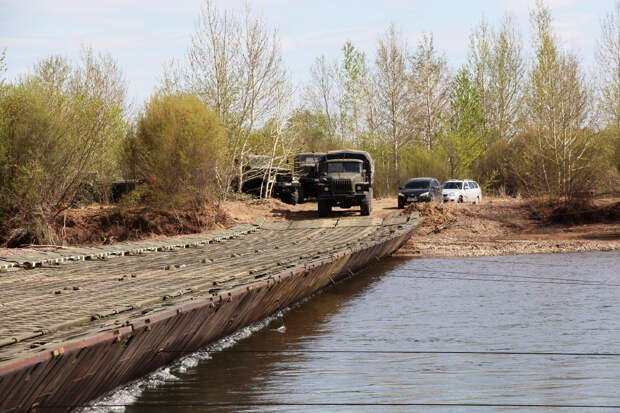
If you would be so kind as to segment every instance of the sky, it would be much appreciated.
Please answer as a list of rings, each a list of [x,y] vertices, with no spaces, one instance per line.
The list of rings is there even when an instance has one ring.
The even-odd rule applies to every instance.
[[[10,81],[31,71],[37,61],[51,55],[60,55],[76,60],[83,45],[109,54],[116,59],[127,81],[129,101],[139,107],[153,92],[161,76],[163,65],[171,59],[183,60],[197,20],[202,0],[0,0],[0,51],[6,47],[8,71],[6,76]],[[340,56],[343,44],[349,39],[373,60],[377,41],[393,22],[413,50],[423,32],[433,32],[437,48],[444,51],[451,67],[455,68],[467,61],[470,31],[483,18],[496,25],[507,12],[514,17],[522,33],[526,46],[530,39],[528,14],[535,4],[535,0],[318,0],[247,0],[253,11],[263,17],[269,26],[277,29],[280,37],[283,58],[294,85],[301,86],[308,80],[310,67],[316,57],[324,54],[330,61]],[[546,4],[552,10],[553,26],[563,45],[582,58],[587,70],[594,68],[594,55],[600,32],[600,19],[611,10],[615,0],[547,0]],[[218,8],[241,9],[243,0],[214,0]]]

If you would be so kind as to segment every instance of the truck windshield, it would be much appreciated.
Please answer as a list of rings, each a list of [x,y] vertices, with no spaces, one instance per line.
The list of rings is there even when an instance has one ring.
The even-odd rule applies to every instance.
[[[317,157],[314,155],[309,155],[307,156],[300,156],[298,159],[298,163],[309,164],[315,164],[317,161]]]
[[[327,172],[329,173],[350,172],[355,173],[359,173],[361,169],[361,164],[357,162],[331,162],[333,163],[328,163],[327,168]]]
[[[268,168],[270,159],[269,157],[265,156],[255,155],[257,156],[252,156],[248,157],[248,165],[253,169]]]

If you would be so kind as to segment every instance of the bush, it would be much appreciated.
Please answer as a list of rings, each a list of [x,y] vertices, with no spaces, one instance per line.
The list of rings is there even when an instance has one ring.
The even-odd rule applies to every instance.
[[[540,140],[535,130],[529,130],[516,136],[511,143],[510,148],[509,161],[510,173],[520,192],[526,196],[538,196],[545,194],[558,199],[569,200],[587,192],[592,188],[596,188],[612,169],[602,136],[586,129],[575,132],[575,139],[571,142],[572,147],[558,152],[540,146]]]
[[[132,199],[156,205],[183,206],[193,203],[201,203],[214,197],[217,164],[225,147],[225,132],[217,115],[211,111],[194,95],[187,94],[165,95],[158,94],[151,98],[144,112],[139,118],[135,132],[127,139],[125,147],[125,165],[134,177],[145,182],[132,195]]]
[[[408,179],[418,177],[432,177],[437,179],[441,182],[449,178],[448,166],[444,156],[438,151],[429,151],[422,145],[414,145],[403,151],[401,156],[400,179],[400,184],[404,185]]]
[[[125,122],[123,116],[124,87],[111,59],[95,55],[87,49],[80,64],[73,68],[62,58],[54,57],[43,60],[36,66],[35,73],[3,88],[0,100],[0,238],[12,245],[28,242],[58,243],[62,239],[55,231],[56,218],[77,200],[82,185],[90,174],[113,169],[116,146],[125,134]]]

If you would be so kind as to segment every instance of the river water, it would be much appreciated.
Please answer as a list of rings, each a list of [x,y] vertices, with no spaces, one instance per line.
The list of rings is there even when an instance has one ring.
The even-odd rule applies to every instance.
[[[100,402],[129,413],[214,411],[218,412],[307,411],[383,412],[540,411],[607,411],[612,407],[620,407],[620,252],[516,256],[450,259],[385,260],[276,316],[120,390]]]

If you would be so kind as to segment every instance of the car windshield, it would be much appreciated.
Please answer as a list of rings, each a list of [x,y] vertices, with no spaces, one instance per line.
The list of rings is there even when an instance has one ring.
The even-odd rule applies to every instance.
[[[355,173],[359,173],[361,164],[357,162],[329,162],[327,168],[328,173],[350,172]]]
[[[409,181],[405,186],[406,189],[425,189],[429,187],[430,185],[430,181],[424,180],[416,180],[414,181]]]
[[[443,184],[443,189],[462,189],[462,182],[447,182]]]

